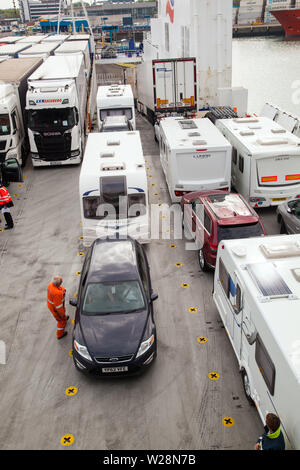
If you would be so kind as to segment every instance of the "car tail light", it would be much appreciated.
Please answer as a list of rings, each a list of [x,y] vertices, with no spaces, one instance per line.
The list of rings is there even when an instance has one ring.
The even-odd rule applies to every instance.
[[[210,249],[213,251],[217,251],[218,247],[218,245],[216,244],[211,243],[213,242],[209,242]]]
[[[290,180],[300,180],[300,174],[295,174],[293,175],[286,175],[285,180],[289,181]]]
[[[190,193],[192,191],[181,191],[175,190],[175,196],[180,197],[181,197],[186,194]]]
[[[261,182],[273,182],[277,181],[277,176],[265,176],[261,178]]]
[[[296,199],[300,198],[300,194],[296,196]]]

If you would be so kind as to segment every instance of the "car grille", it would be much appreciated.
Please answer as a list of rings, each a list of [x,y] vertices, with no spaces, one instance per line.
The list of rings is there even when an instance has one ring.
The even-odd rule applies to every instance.
[[[47,161],[54,161],[65,160],[71,157],[71,134],[63,135],[57,133],[57,135],[46,136],[44,135],[35,135],[35,142],[37,147],[37,151],[40,159]]]
[[[6,158],[6,152],[0,152],[0,162],[4,162]]]
[[[130,361],[133,357],[134,355],[132,354],[130,355],[121,356],[103,357],[95,357],[95,361],[98,363],[105,364],[103,363],[112,365],[117,364],[121,362],[125,362]]]

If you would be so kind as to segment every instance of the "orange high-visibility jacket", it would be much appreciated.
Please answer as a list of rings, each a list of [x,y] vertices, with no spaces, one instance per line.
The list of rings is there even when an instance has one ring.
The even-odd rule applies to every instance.
[[[57,287],[52,282],[48,285],[47,292],[47,305],[49,309],[50,310],[57,321],[62,321],[61,320],[65,315],[65,296],[66,290],[65,288],[61,286]]]
[[[2,186],[1,188],[0,186],[0,208],[4,207],[6,205],[9,203],[13,202],[12,201],[11,197],[6,187]]]

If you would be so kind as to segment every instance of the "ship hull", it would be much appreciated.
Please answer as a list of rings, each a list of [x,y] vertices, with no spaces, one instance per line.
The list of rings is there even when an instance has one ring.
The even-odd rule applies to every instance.
[[[285,9],[279,10],[280,9],[271,11],[272,15],[280,22],[284,29],[286,37],[295,36],[300,36],[300,9],[291,9],[289,10]]]

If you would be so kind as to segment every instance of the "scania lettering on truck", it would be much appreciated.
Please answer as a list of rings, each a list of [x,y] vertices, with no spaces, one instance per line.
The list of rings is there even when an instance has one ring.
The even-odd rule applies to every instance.
[[[137,66],[137,110],[147,116],[148,120],[153,124],[164,115],[171,115],[171,113],[193,115],[197,110],[196,58],[183,58],[181,59],[166,59],[146,60]]]
[[[100,130],[104,120],[108,116],[120,116],[125,115],[131,124],[134,131],[136,128],[134,100],[131,85],[111,85],[109,86],[99,86],[97,93],[97,112],[98,130]]]
[[[159,140],[160,154],[160,158],[172,202],[180,202],[182,196],[190,192],[221,189],[230,191],[231,161],[231,145],[211,122],[210,120],[205,118],[193,119],[186,119],[178,117],[168,117],[161,120],[160,125],[160,135]]]
[[[26,102],[26,109],[28,113],[28,132],[30,143],[30,148],[33,166],[43,166],[73,164],[78,164],[82,160],[85,138],[85,123],[87,100],[87,84],[83,55],[67,55],[65,56],[51,56],[28,78],[28,88]]]
[[[27,88],[27,79],[42,63],[42,59],[38,58],[28,58],[24,59],[19,58],[15,59],[10,59],[0,63],[0,161],[2,162],[7,159],[14,158],[24,167],[29,149],[25,111],[26,96]]]
[[[250,403],[254,403],[264,424],[267,413],[274,413],[279,416],[287,448],[300,449],[300,411],[299,407],[300,381],[300,235],[279,235],[262,238],[258,237],[245,240],[226,240],[219,243],[214,280],[213,299],[224,325],[238,362],[246,395]]]
[[[300,139],[267,117],[250,117],[248,118],[222,119],[216,120],[216,126],[230,142],[233,148],[232,159],[232,186],[247,199],[253,207],[261,207],[276,206],[281,203],[300,197]]]
[[[90,133],[88,138],[80,174],[80,196],[81,216],[83,232],[83,246],[89,246],[97,238],[130,236],[142,243],[149,242],[149,223],[148,188],[145,164],[139,131],[128,131],[130,132]]]

